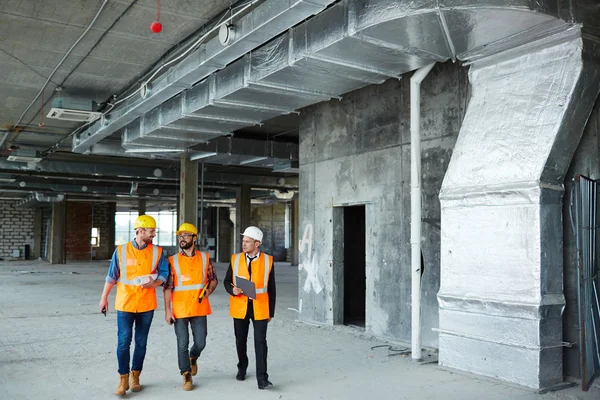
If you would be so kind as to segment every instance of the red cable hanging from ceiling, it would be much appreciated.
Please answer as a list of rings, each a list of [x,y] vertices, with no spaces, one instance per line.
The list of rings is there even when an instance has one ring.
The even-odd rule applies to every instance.
[[[162,31],[162,25],[160,22],[160,0],[157,0],[157,17],[156,21],[152,22],[150,27],[152,32],[154,33],[158,33]]]

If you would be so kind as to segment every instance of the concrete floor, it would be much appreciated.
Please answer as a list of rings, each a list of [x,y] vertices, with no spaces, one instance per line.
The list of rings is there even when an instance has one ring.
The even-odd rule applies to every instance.
[[[435,364],[417,364],[382,347],[372,347],[388,344],[349,327],[319,327],[296,322],[297,298],[297,269],[285,264],[276,265],[278,296],[276,316],[269,327],[269,371],[274,387],[271,391],[259,391],[256,386],[253,355],[250,351],[249,379],[244,382],[235,381],[236,361],[232,322],[228,314],[228,297],[221,284],[211,298],[213,313],[209,318],[209,334],[206,348],[199,362],[200,370],[195,380],[195,391],[183,393],[177,366],[175,335],[172,328],[165,323],[162,306],[157,310],[150,333],[147,355],[141,381],[145,388],[141,393],[128,394],[127,398],[162,399],[206,398],[219,399],[237,397],[247,399],[478,399],[600,399],[600,388],[597,384],[588,394],[575,387],[543,395],[536,394],[531,390],[504,384],[494,380],[442,369]],[[0,266],[0,399],[110,399],[117,384],[116,341],[116,314],[112,310],[106,318],[98,312],[97,306],[109,262],[75,263],[57,266],[34,262],[2,262]],[[220,279],[224,278],[226,264],[218,264],[217,270]],[[114,306],[114,289],[109,303]],[[159,303],[162,303],[162,289],[159,289]]]

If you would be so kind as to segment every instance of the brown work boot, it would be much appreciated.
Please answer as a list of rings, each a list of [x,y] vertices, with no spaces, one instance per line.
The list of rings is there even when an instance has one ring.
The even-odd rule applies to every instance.
[[[191,370],[191,374],[192,376],[196,376],[197,372],[198,372],[197,359],[198,358],[190,358]]]
[[[121,374],[120,377],[120,382],[115,392],[115,395],[125,396],[127,390],[129,390],[129,373],[127,374]]]
[[[139,379],[141,372],[142,371],[131,371],[131,377],[130,375],[131,381],[130,380],[131,391],[134,392],[138,392],[142,390],[142,386],[140,384]]]
[[[183,375],[183,385],[182,387],[184,391],[190,391],[193,389],[193,385],[192,376],[190,372],[185,372]]]

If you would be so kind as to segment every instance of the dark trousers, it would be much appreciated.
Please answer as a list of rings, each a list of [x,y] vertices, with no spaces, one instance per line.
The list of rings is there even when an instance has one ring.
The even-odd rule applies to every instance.
[[[177,339],[178,359],[178,364],[181,374],[187,372],[191,372],[190,357],[196,359],[198,358],[205,347],[207,334],[207,316],[196,316],[198,317],[184,318],[178,318],[175,322],[174,327]],[[194,342],[190,350],[189,347],[189,331],[188,324],[191,329]]]
[[[258,382],[268,380],[267,367],[267,342],[266,337],[268,324],[268,320],[255,320],[253,310],[252,301],[249,300],[247,313],[245,319],[240,319],[234,318],[234,329],[236,340],[236,347],[239,361],[237,365],[238,369],[245,371],[248,367],[247,346],[247,341],[250,319],[253,323],[254,333],[254,343],[256,363],[256,374]]]

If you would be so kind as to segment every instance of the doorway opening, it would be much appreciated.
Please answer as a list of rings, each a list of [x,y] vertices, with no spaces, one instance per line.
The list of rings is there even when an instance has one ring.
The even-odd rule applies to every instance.
[[[366,239],[365,208],[364,204],[359,206],[354,206],[344,207],[343,249],[343,264],[344,286],[343,293],[344,303],[343,324],[356,326],[365,328],[366,302]]]

